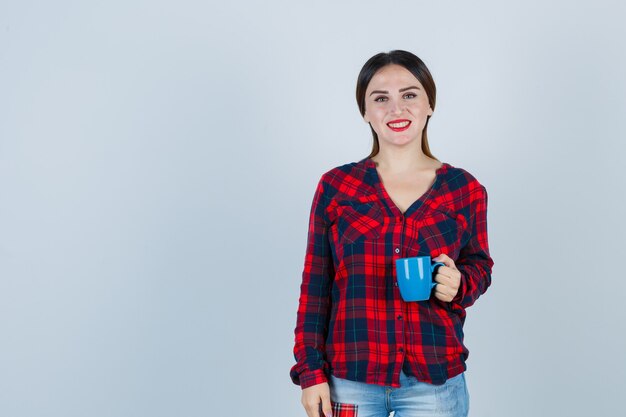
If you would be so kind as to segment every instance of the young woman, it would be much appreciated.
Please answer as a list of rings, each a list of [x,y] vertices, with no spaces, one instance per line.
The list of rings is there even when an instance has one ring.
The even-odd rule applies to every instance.
[[[436,90],[431,74],[421,59],[409,52],[396,50],[375,55],[366,62],[358,76],[356,96],[361,114],[373,132],[373,150],[367,158],[334,168],[322,175],[313,198],[295,334],[294,356],[297,362],[289,372],[293,382],[302,387],[302,402],[309,417],[334,416],[382,417],[394,411],[395,417],[422,416],[466,416],[470,407],[464,372],[469,351],[462,342],[466,311],[491,284],[492,259],[489,253],[487,234],[487,190],[468,171],[437,160],[429,150],[426,128],[435,108]],[[405,302],[400,295],[395,273],[395,259],[426,255],[446,265],[436,269],[436,285],[429,300]]]

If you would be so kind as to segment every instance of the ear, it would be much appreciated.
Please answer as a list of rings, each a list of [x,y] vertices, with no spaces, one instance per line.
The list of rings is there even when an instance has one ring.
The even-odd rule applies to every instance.
[[[433,112],[433,109],[431,108],[429,108],[429,112],[428,115],[431,116],[432,116]]]

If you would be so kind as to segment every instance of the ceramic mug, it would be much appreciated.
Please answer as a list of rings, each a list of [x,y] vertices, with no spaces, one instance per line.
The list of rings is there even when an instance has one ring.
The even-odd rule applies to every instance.
[[[396,260],[396,277],[402,298],[406,301],[422,301],[427,300],[431,297],[431,292],[437,283],[433,279],[436,268],[445,264],[441,262],[437,262],[433,263],[430,256],[421,256],[417,257],[401,258]]]

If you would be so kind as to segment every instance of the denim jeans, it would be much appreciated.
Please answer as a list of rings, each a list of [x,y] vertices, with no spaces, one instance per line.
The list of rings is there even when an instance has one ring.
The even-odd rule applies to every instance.
[[[402,370],[400,377],[401,387],[397,388],[364,383],[338,378],[332,375],[329,381],[331,400],[335,412],[333,417],[387,417],[393,411],[393,417],[442,416],[455,417],[467,417],[469,409],[469,393],[466,385],[465,372],[447,380],[443,385],[435,385],[418,381],[415,377],[406,375]]]

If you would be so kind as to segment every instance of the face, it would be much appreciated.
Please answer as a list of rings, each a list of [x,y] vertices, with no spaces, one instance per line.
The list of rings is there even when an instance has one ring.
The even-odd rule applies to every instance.
[[[391,64],[382,68],[373,76],[367,88],[365,98],[365,111],[364,120],[369,123],[377,134],[380,147],[390,145],[401,146],[414,141],[421,143],[422,131],[427,121],[427,117],[433,114],[428,98],[422,85],[412,73],[400,65]]]

